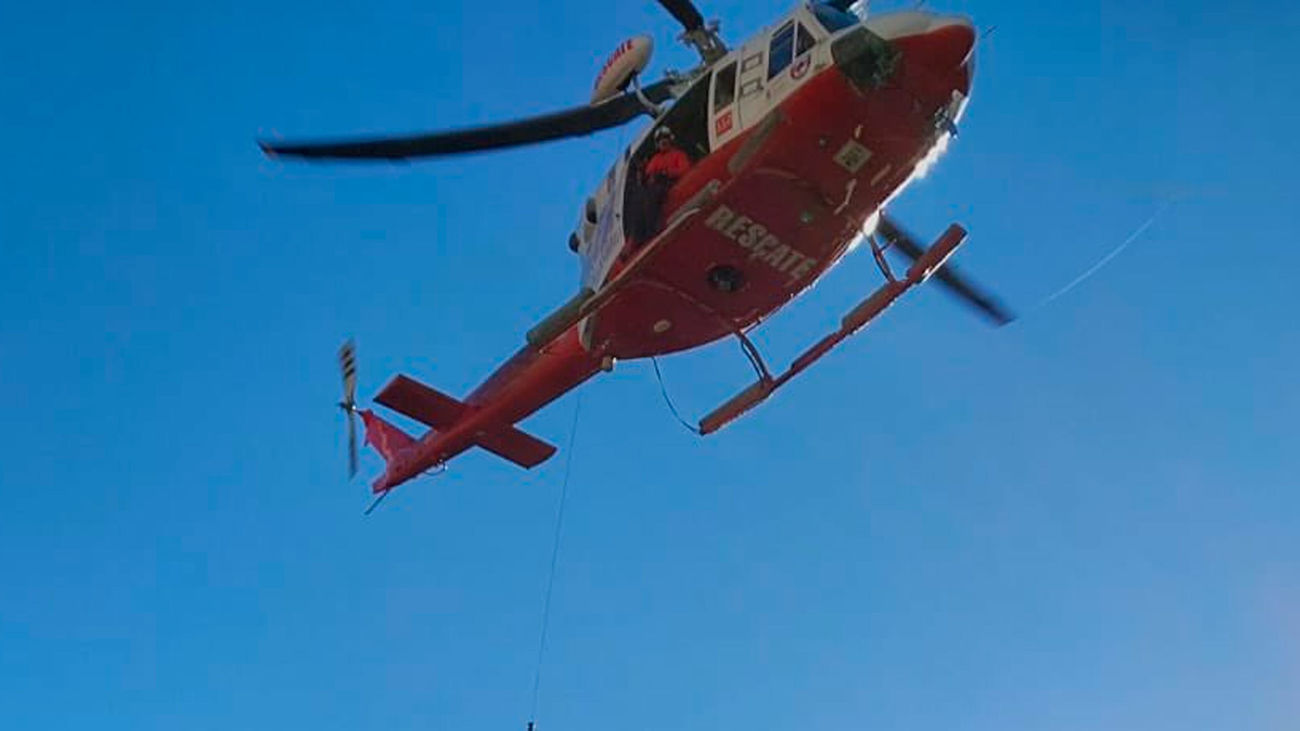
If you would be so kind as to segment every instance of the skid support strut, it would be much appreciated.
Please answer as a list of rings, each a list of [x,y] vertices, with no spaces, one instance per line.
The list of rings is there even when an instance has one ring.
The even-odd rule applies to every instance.
[[[774,377],[763,375],[753,384],[703,418],[699,426],[700,433],[706,435],[715,432],[764,401],[776,390],[830,351],[838,344],[864,327],[882,313],[909,289],[925,281],[946,262],[965,240],[966,230],[954,223],[911,266],[903,279],[888,281],[842,318],[839,329],[823,338],[794,359],[786,371]]]

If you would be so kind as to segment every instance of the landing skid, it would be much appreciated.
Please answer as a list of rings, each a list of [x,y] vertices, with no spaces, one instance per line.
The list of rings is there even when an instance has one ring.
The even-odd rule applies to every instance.
[[[857,332],[880,315],[908,290],[926,281],[965,242],[966,230],[954,223],[911,266],[903,279],[894,279],[886,267],[882,269],[888,281],[843,317],[838,330],[828,335],[799,355],[783,373],[772,377],[760,358],[755,365],[760,377],[757,381],[706,416],[699,422],[699,434],[705,435],[715,432],[744,414],[771,396],[775,391],[826,354],[841,342]],[[757,356],[757,352],[742,335],[742,343],[752,358]]]

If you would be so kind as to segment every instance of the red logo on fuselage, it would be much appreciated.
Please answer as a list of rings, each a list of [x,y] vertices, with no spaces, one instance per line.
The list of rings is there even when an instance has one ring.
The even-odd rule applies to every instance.
[[[810,66],[811,60],[811,54],[806,54],[795,62],[791,69],[791,78],[798,79],[805,75]]]
[[[715,123],[715,136],[720,136],[730,131],[734,125],[733,110],[728,110],[716,118]]]

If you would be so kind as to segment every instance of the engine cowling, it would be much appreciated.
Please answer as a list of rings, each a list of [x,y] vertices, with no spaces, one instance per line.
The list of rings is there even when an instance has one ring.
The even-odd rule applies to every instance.
[[[629,39],[620,44],[606,61],[596,78],[591,99],[592,104],[598,103],[615,95],[624,89],[633,76],[639,73],[647,66],[653,51],[653,40],[650,36],[640,35]]]

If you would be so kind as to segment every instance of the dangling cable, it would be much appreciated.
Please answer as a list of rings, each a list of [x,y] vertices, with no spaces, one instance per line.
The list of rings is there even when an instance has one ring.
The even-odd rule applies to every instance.
[[[661,393],[668,408],[674,417],[689,431],[698,436],[702,434],[697,427],[691,424],[682,417],[673,402],[668,392],[656,357],[652,356],[651,359],[656,376],[660,387]]]
[[[543,613],[530,712],[526,731],[534,731],[538,701],[542,668],[549,624],[549,616],[563,525],[577,429],[581,406],[581,391],[575,398],[575,406],[566,458],[559,505],[554,532],[552,552],[543,608]]]
[[[1166,201],[1119,244],[1094,264],[1063,287],[1046,297],[1029,311],[1034,312],[1063,296],[1094,275],[1119,255],[1144,234],[1171,205],[1172,201]]]

